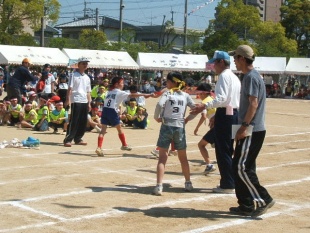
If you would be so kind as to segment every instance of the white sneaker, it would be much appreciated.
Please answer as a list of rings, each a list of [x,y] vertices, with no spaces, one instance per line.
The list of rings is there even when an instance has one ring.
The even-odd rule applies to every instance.
[[[157,184],[153,191],[153,194],[158,196],[162,195],[163,187],[163,185],[161,184]]]
[[[104,154],[101,148],[98,147],[95,152],[96,152],[96,153],[99,157],[103,157],[104,155]]]
[[[157,158],[159,158],[159,150],[154,149],[154,150],[151,151],[151,154],[155,156]]]
[[[168,156],[177,156],[178,154],[178,153],[175,149],[175,151],[170,150],[168,154]]]
[[[188,191],[189,192],[193,190],[193,186],[191,181],[186,181],[185,184],[185,191]]]
[[[216,193],[231,194],[235,194],[235,189],[224,189],[222,188],[218,185],[217,187],[212,189],[213,192]]]
[[[121,146],[121,148],[119,149],[124,150],[131,151],[132,150],[132,146],[131,148],[128,144],[127,146]]]
[[[205,175],[207,175],[212,172],[216,170],[216,167],[212,164],[207,164],[205,169],[203,173]]]

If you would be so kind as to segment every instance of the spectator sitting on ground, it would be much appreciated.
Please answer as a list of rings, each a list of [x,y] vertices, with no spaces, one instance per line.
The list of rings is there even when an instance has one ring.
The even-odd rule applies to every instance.
[[[32,105],[32,109],[36,110],[38,107],[38,102],[36,101],[37,93],[36,95],[35,91],[31,91],[27,93],[28,97],[28,100],[26,101],[31,101]]]
[[[148,117],[148,113],[147,113],[146,109],[140,106],[138,108],[137,106],[136,117],[133,121],[133,127],[136,128],[143,129],[147,129],[147,127],[149,123]]]
[[[125,125],[128,126],[132,126],[134,121],[137,117],[136,113],[137,111],[137,103],[135,98],[130,98],[129,104],[130,105],[126,106],[125,110],[122,114],[120,118]]]
[[[53,128],[54,131],[53,132],[55,135],[58,131],[58,128],[62,128],[63,130],[63,134],[65,134],[67,130],[68,122],[68,113],[63,106],[63,102],[60,101],[55,104],[55,108],[54,110],[50,112],[50,122],[48,123],[49,127]]]
[[[38,122],[38,115],[36,111],[33,107],[32,101],[28,100],[27,102],[26,100],[24,107],[24,111],[21,115],[21,125],[20,123],[21,128],[33,128]]]
[[[8,109],[7,116],[6,114],[5,120],[9,126],[15,126],[16,124],[20,124],[21,114],[22,109],[22,105],[18,104],[18,98],[14,96],[14,97],[10,99],[10,104],[7,109]]]
[[[0,100],[0,125],[2,125],[6,122],[4,122],[5,116],[7,112],[7,109],[5,104],[3,100]]]
[[[135,98],[136,101],[138,106],[143,106],[141,107],[145,106],[145,100],[144,96],[140,96]],[[140,94],[142,93],[138,92],[138,89],[136,85],[132,85],[129,87],[129,91],[131,94],[135,93]],[[122,103],[124,107],[129,106],[130,97],[127,98],[127,99],[122,102],[124,103]]]
[[[33,129],[33,130],[38,131],[46,131],[50,128],[48,127],[49,117],[49,110],[47,104],[48,97],[46,95],[42,95],[39,100],[39,108],[37,112],[38,114],[38,122]]]
[[[88,115],[87,120],[87,126],[86,131],[92,131],[94,128],[98,134],[101,130],[100,118],[98,114],[98,109],[94,102],[92,102],[91,105],[91,111]]]

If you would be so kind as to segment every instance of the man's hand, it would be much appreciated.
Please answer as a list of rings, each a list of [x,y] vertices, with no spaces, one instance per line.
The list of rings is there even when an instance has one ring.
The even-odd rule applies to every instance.
[[[201,104],[196,104],[195,107],[190,110],[190,114],[196,115],[201,112],[205,109],[205,104],[199,103]]]

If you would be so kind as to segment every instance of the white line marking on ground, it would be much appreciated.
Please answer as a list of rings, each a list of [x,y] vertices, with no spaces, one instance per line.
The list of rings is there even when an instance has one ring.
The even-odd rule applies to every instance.
[[[256,221],[258,219],[247,218],[249,219],[242,219],[234,220],[227,222],[213,225],[209,225],[201,228],[194,229],[187,231],[181,232],[184,233],[201,233],[230,227],[247,223],[252,221]],[[301,205],[289,208],[284,210],[271,212],[266,214],[262,215],[264,219],[281,215],[297,211],[310,208],[310,206],[308,203],[307,205],[303,204],[304,205]]]

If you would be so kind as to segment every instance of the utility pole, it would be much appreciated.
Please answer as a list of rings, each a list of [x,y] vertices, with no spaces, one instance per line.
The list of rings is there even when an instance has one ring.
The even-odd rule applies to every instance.
[[[99,31],[99,10],[100,9],[96,8],[96,30]]]
[[[171,11],[170,12],[172,15],[171,22],[172,20],[172,25],[174,25],[174,10],[173,12],[172,8],[171,6]]]
[[[41,18],[41,34],[40,43],[40,47],[44,47],[44,31],[46,27],[45,22],[45,17],[47,9],[43,4],[43,16]]]
[[[184,19],[184,33],[183,48],[183,53],[186,53],[187,39],[187,8],[188,2],[189,1],[185,0],[185,4]]]
[[[119,42],[122,42],[122,38],[123,24],[123,8],[125,7],[123,3],[123,0],[120,0],[120,21],[119,19],[120,23],[120,27],[119,38]]]

